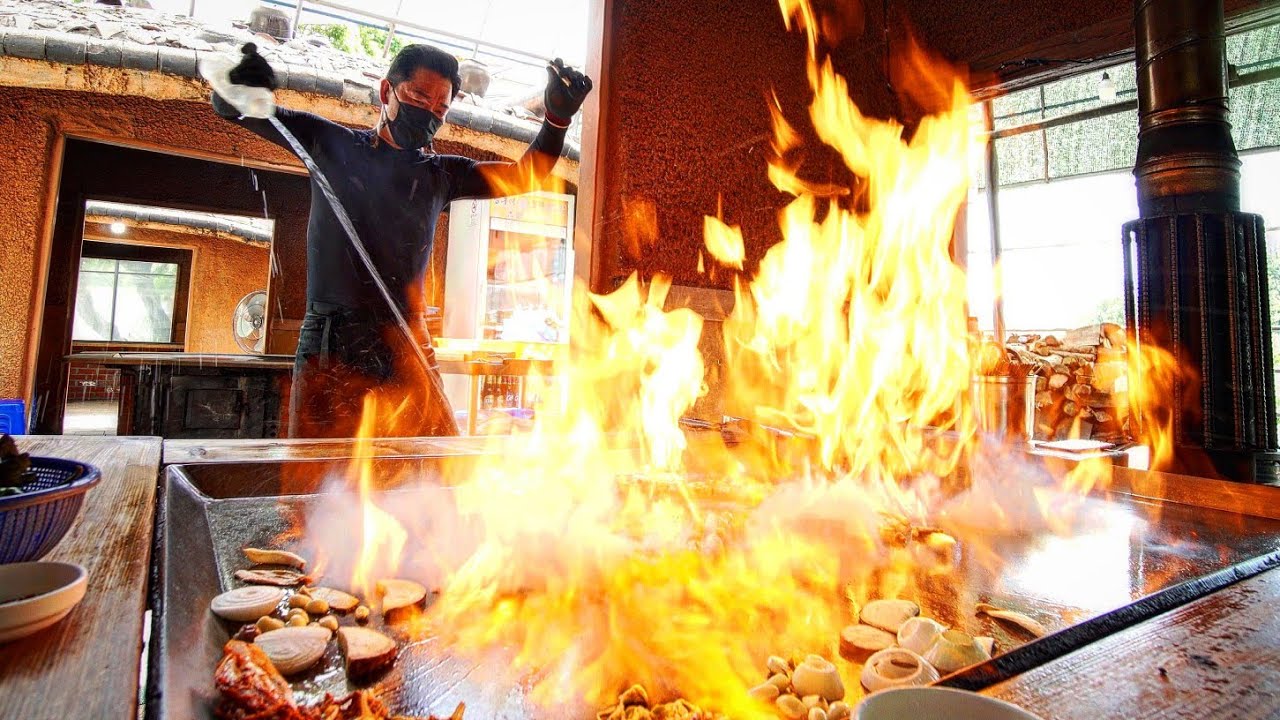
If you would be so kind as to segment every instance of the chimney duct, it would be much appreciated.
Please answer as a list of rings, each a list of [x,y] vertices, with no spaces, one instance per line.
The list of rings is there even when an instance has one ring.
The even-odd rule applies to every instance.
[[[1135,24],[1140,135],[1135,170],[1140,218],[1124,226],[1126,319],[1130,335],[1140,347],[1157,347],[1171,354],[1181,372],[1153,406],[1131,408],[1138,423],[1168,423],[1173,430],[1173,472],[1221,476],[1234,480],[1277,484],[1278,446],[1263,219],[1240,211],[1240,165],[1228,119],[1228,90],[1223,0],[1135,0]]]

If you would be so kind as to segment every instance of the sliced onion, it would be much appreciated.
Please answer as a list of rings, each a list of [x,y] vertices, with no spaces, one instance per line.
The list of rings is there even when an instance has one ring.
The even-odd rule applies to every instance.
[[[897,644],[920,655],[924,654],[947,628],[933,619],[924,617],[914,617],[904,622],[897,632]]]
[[[990,659],[990,654],[972,637],[960,631],[948,630],[940,635],[922,657],[942,673],[950,673],[977,663]]]
[[[295,674],[312,666],[323,656],[332,632],[321,626],[309,626],[295,627],[291,626],[259,634],[253,642],[260,647],[280,673],[286,675]]]
[[[819,655],[808,655],[795,669],[792,674],[792,685],[797,696],[802,697],[813,695],[819,696],[830,702],[843,699],[845,690],[837,668],[829,661]]]
[[[864,665],[861,675],[861,685],[872,693],[886,688],[928,684],[939,679],[938,671],[919,655],[903,648],[893,647],[878,652],[871,656]]]
[[[920,614],[920,608],[916,603],[905,600],[889,600],[881,599],[868,602],[861,610],[858,618],[862,623],[876,627],[891,633],[896,633],[907,620]]]
[[[273,612],[286,595],[285,591],[275,587],[254,585],[232,589],[217,596],[210,603],[211,610],[217,615],[226,619],[239,622],[250,622]]]
[[[857,662],[861,662],[874,653],[894,645],[897,639],[892,634],[878,628],[861,624],[855,624],[844,627],[840,634],[840,653],[847,659]]]

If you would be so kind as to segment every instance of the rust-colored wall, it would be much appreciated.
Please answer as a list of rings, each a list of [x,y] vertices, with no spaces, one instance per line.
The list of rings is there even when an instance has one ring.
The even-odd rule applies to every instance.
[[[103,226],[92,222],[86,228],[86,239],[111,243],[147,245],[194,250],[184,351],[196,353],[242,353],[231,331],[231,317],[240,299],[250,292],[267,289],[271,249],[225,237],[130,227],[125,236],[114,236]]]
[[[744,226],[749,269],[779,237],[775,214],[790,199],[772,189],[765,176],[765,155],[771,133],[766,98],[775,89],[788,116],[802,131],[807,124],[808,87],[803,35],[786,32],[777,2],[729,0],[612,0],[606,94],[601,100],[609,124],[602,130],[605,153],[597,203],[603,208],[594,248],[598,256],[595,289],[607,289],[634,269],[671,274],[676,282],[701,287],[730,287],[727,274],[703,276],[695,269],[702,244],[702,216],[715,213],[721,198],[727,221]],[[865,113],[902,118],[910,128],[912,111],[901,108],[886,85],[884,19],[888,8],[891,50],[905,47],[905,29],[912,26],[924,47],[950,60],[990,73],[1004,60],[1023,57],[1040,43],[1060,57],[1088,57],[1132,47],[1130,0],[895,0],[885,3],[868,0],[859,14],[860,35],[847,38],[833,56],[838,69],[849,81],[852,95]],[[819,180],[844,178],[840,164],[815,148],[805,162],[803,176]],[[1258,0],[1226,0],[1228,15],[1259,6]],[[657,222],[656,236],[641,227],[651,202]],[[852,6],[855,0],[813,0],[816,7]],[[636,248],[649,238],[654,246]]]
[[[222,156],[241,154],[286,166],[297,162],[282,150],[216,117],[205,104],[191,102],[150,100],[138,97],[0,87],[0,148],[4,148],[4,160],[0,162],[0,186],[5,190],[5,202],[0,205],[0,267],[4,268],[0,297],[0,310],[8,320],[0,325],[0,397],[22,397],[31,381],[33,370],[27,352],[38,330],[31,325],[41,308],[45,269],[42,265],[42,243],[53,222],[53,194],[57,193],[58,179],[50,169],[56,167],[59,136],[67,134],[193,154]],[[298,178],[304,192],[298,203],[304,214],[277,222],[277,237],[286,250],[282,257],[300,257],[299,268],[305,264],[305,179]],[[104,175],[117,173],[139,186],[151,185],[155,196],[182,194],[171,179],[131,175],[122,168],[106,165],[98,170]],[[225,208],[226,195],[220,187],[197,187],[209,204]],[[263,205],[259,194],[252,203],[243,200],[243,213],[261,214]],[[199,209],[215,209],[190,201],[180,204]],[[200,178],[187,178],[186,185],[199,184]],[[53,257],[52,263],[65,262],[66,258]]]

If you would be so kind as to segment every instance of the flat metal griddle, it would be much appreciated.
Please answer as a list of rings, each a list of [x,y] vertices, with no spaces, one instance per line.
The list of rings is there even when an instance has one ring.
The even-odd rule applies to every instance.
[[[1280,520],[1192,504],[1188,493],[1160,484],[1161,493],[1131,489],[1092,496],[1083,504],[1081,531],[1068,537],[1045,533],[1002,538],[990,547],[1003,561],[997,576],[963,552],[956,573],[917,579],[923,613],[967,632],[996,638],[997,658],[942,680],[943,684],[978,689],[1054,659],[1102,637],[1280,563]],[[168,466],[157,524],[147,718],[161,719],[211,718],[214,699],[213,672],[232,627],[208,613],[209,599],[238,583],[232,580],[233,571],[247,566],[240,549],[247,546],[269,546],[317,501],[325,478],[348,467],[346,461],[288,461]],[[369,686],[396,712],[411,715],[448,715],[460,701],[467,704],[467,718],[523,719],[543,717],[526,701],[524,689],[498,680],[497,670],[453,655],[441,642],[428,639],[403,647],[394,669]],[[1055,633],[1034,643],[1019,631],[971,613],[980,600],[1027,612]],[[342,694],[354,688],[345,678],[335,649],[320,670],[293,683],[301,699],[315,699],[327,692]],[[375,459],[374,478],[433,477],[454,456]],[[1197,480],[1196,491],[1231,492],[1231,484]],[[591,708],[556,709],[555,718],[592,717]],[[394,494],[408,490],[391,486],[378,492]],[[1131,480],[1146,474],[1121,470]],[[860,692],[852,683],[850,699]]]

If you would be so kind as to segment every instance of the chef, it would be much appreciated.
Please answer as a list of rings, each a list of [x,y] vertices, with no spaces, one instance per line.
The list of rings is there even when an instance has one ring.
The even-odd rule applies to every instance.
[[[277,108],[274,115],[301,143],[330,182],[380,275],[411,327],[429,363],[423,368],[349,239],[314,178],[307,241],[307,306],[296,353],[290,406],[289,437],[348,437],[356,435],[365,395],[376,389],[389,397],[396,422],[378,432],[391,435],[457,435],[457,425],[442,386],[423,315],[422,282],[431,254],[437,218],[454,199],[487,198],[534,189],[550,174],[562,151],[566,130],[592,87],[590,78],[556,60],[548,65],[544,120],[536,137],[517,162],[480,162],[461,156],[436,154],[432,143],[461,87],[457,58],[435,47],[415,43],[398,51],[379,87],[381,113],[372,129],[351,129],[310,113]],[[275,89],[274,71],[250,43],[229,79],[236,85]],[[247,117],[215,92],[212,101],[216,113],[288,149],[289,144],[267,119]]]

